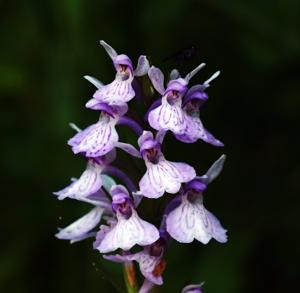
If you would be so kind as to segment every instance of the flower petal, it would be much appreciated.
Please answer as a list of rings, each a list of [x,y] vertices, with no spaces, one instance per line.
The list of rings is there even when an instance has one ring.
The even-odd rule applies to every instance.
[[[177,69],[173,69],[170,73],[170,80],[174,80],[180,78],[180,74],[178,70]]]
[[[81,132],[77,133],[74,137],[69,140],[68,143],[72,148],[72,149],[75,154],[80,153],[85,153],[85,156],[90,157],[96,157],[104,155],[113,149],[118,140],[118,135],[115,129],[115,125],[116,121],[112,119],[108,122],[104,119],[95,124],[91,125]]]
[[[148,75],[151,81],[154,88],[162,95],[163,95],[165,91],[164,84],[164,76],[160,69],[153,66],[152,65],[148,72]]]
[[[206,209],[206,213],[208,217],[211,224],[212,232],[212,237],[218,241],[218,242],[223,243],[227,242],[227,236],[226,234],[227,230],[223,228],[220,222],[212,213],[207,210]]]
[[[192,117],[188,115],[186,115],[186,127],[183,133],[181,134],[177,134],[176,137],[179,140],[186,143],[193,143],[200,139],[212,145],[220,147],[225,145],[222,142],[217,139],[209,132],[205,129],[199,117]]]
[[[166,192],[173,194],[177,193],[181,187],[181,183],[187,182],[193,179],[196,175],[194,168],[184,163],[180,163],[170,162],[164,159],[163,159],[157,164],[148,163],[147,170],[145,174],[140,181],[139,185],[141,194],[144,196],[152,198],[157,198],[161,196]]]
[[[119,217],[117,224],[108,232],[106,234],[100,244],[97,248],[101,253],[105,253],[113,251],[119,248],[124,250],[128,250],[132,248],[136,244],[143,246],[151,244],[156,241],[159,237],[159,232],[155,226],[139,218],[136,212],[134,210],[132,216],[128,219],[123,218]]]
[[[116,148],[117,147],[123,150],[131,155],[135,157],[141,158],[140,152],[133,146],[130,144],[119,142],[117,142],[116,144]]]
[[[97,226],[101,219],[104,209],[100,207],[96,207],[93,209],[87,214],[65,228],[60,230],[55,236],[60,239],[71,240],[73,240],[73,242],[77,240],[84,239],[86,238],[87,233]]]
[[[116,262],[123,263],[123,262],[137,260],[142,252],[138,252],[140,253],[131,254],[127,254],[121,255],[118,254],[114,255],[103,255],[103,257],[104,259]]]
[[[82,174],[78,180],[74,180],[70,185],[63,189],[53,194],[58,195],[58,199],[62,200],[67,197],[75,199],[85,198],[92,194],[97,192],[101,188],[102,184],[101,171],[102,173],[103,167],[95,163],[91,161],[93,160],[89,160],[86,170]]]
[[[162,285],[163,283],[162,277],[159,275],[160,276],[155,276],[153,273],[153,272],[160,261],[160,258],[153,256],[152,256],[147,253],[141,253],[140,252],[139,257],[137,260],[139,264],[141,272],[146,279],[147,279],[153,283],[158,285]]]
[[[100,43],[103,46],[107,53],[113,61],[117,56],[118,55],[117,53],[110,45],[105,42],[106,41],[101,40]]]
[[[97,90],[93,96],[96,100],[107,103],[110,105],[120,105],[129,102],[135,95],[135,93],[131,83],[132,83],[132,78],[128,78],[130,79],[124,81],[115,79],[112,83],[109,84],[104,86],[98,90]]]
[[[138,60],[138,63],[136,69],[134,71],[134,76],[142,76],[147,74],[150,67],[149,62],[146,56],[142,55],[141,55]]]
[[[149,255],[149,254],[146,250],[133,254],[125,255],[104,255],[103,257],[108,260],[116,262],[137,261],[139,264],[140,270],[144,277],[153,283],[158,285],[162,285],[163,281],[161,276],[154,276],[153,272],[160,261],[160,258],[153,256]]]
[[[181,134],[185,131],[186,125],[185,114],[181,107],[181,102],[173,105],[170,105],[163,97],[162,103],[160,106],[149,112],[148,121],[151,127],[157,130],[169,130],[176,134]]]
[[[139,293],[149,293],[154,286],[156,284],[154,284],[145,278],[144,282],[143,282],[142,286],[138,292]]]
[[[179,242],[184,243],[190,243],[195,239],[203,243],[203,244],[207,244],[211,238],[215,238],[219,242],[226,242],[226,230],[224,230],[217,219],[209,212],[204,208],[203,204],[199,200],[195,203],[190,203],[187,199],[185,195],[182,199],[182,203],[177,208],[170,212],[167,218],[166,222],[167,226],[167,230],[171,237]]]

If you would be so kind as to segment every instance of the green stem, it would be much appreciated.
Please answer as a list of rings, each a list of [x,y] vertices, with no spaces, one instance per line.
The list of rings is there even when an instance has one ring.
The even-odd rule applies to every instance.
[[[138,292],[138,288],[137,284],[135,268],[133,263],[129,261],[130,262],[125,262],[123,266],[124,278],[127,290],[128,293],[136,293]]]

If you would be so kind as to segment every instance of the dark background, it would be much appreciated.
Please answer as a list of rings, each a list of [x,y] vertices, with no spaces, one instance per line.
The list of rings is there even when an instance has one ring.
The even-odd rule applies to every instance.
[[[115,292],[108,276],[113,274],[113,281],[122,282],[120,266],[103,261],[100,255],[92,249],[90,240],[72,245],[54,238],[57,226],[63,227],[89,210],[89,206],[78,202],[56,200],[52,193],[66,185],[70,177],[79,176],[85,165],[83,159],[73,155],[65,141],[75,133],[67,126],[71,120],[84,127],[97,120],[97,113],[86,109],[84,105],[94,92],[94,87],[81,77],[86,74],[94,75],[107,84],[113,79],[114,71],[110,60],[97,41],[104,39],[119,52],[128,54],[135,63],[139,54],[147,54],[153,63],[165,72],[175,67],[186,73],[200,62],[207,62],[207,67],[193,79],[193,83],[203,81],[219,68],[223,72],[208,91],[210,99],[201,112],[202,119],[207,128],[226,144],[224,149],[215,148],[200,141],[192,146],[175,141],[169,134],[166,141],[167,158],[192,164],[200,174],[205,172],[209,165],[223,153],[229,155],[223,173],[207,191],[205,201],[206,207],[215,214],[229,231],[229,242],[224,245],[212,241],[206,246],[196,242],[188,245],[172,244],[168,253],[168,266],[164,275],[165,285],[160,292],[178,292],[187,283],[205,281],[205,293],[299,292],[299,180],[300,176],[298,128],[300,109],[299,57],[300,51],[299,0],[276,1],[242,0],[217,1],[213,0],[134,1],[94,1],[74,0],[46,1],[30,0],[25,1],[0,1],[0,34],[1,162],[2,177],[1,192],[0,292],[74,292]],[[129,172],[125,154],[119,152],[124,170]],[[124,140],[127,134],[121,130]]]

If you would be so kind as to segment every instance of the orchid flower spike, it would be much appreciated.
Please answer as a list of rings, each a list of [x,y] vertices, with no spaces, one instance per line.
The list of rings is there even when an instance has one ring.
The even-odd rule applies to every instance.
[[[111,188],[112,200],[112,208],[116,216],[117,220],[114,226],[109,229],[99,242],[99,238],[95,247],[102,253],[107,253],[120,248],[127,251],[137,244],[143,246],[149,245],[155,242],[159,237],[159,232],[155,226],[141,219],[138,215],[134,207],[133,199],[130,196],[126,188],[121,185],[116,185]],[[102,233],[100,229],[100,235]]]
[[[173,194],[177,193],[181,187],[181,183],[187,182],[193,179],[196,175],[194,168],[185,163],[173,162],[166,160],[161,150],[161,145],[158,140],[153,138],[153,134],[149,131],[144,131],[138,140],[141,155],[145,162],[147,170],[139,183],[140,190],[138,193],[146,197],[153,198],[159,198],[166,192]]]
[[[110,105],[122,105],[128,102],[135,97],[135,93],[132,84],[134,77],[146,75],[149,69],[149,62],[146,56],[142,55],[139,57],[136,69],[133,69],[132,61],[127,55],[123,54],[118,55],[116,51],[108,44],[105,41],[101,40],[100,43],[106,51],[109,56],[112,60],[114,66],[116,70],[116,75],[114,81],[107,85],[103,85],[100,81],[93,77],[89,76],[85,76],[85,78],[97,87],[97,90],[90,101],[86,105],[87,108],[91,108],[97,110],[94,106],[98,103],[106,103]]]
[[[216,178],[221,171],[226,157],[223,154],[212,166],[205,175],[196,178],[186,184],[181,195],[181,203],[167,215],[166,223],[167,227],[166,229],[170,236],[179,242],[184,243],[189,243],[196,239],[206,245],[212,237],[219,242],[224,243],[227,241],[226,230],[221,225],[218,219],[203,206],[203,192],[209,183]]]
[[[202,69],[206,65],[202,63],[184,78],[179,77],[178,71],[174,70],[171,73],[171,77],[178,77],[175,79],[171,79],[167,85],[166,90],[164,87],[164,76],[160,69],[156,68],[152,66],[149,70],[148,75],[154,87],[162,96],[161,101],[161,105],[150,111],[148,115],[148,120],[151,127],[157,130],[169,130],[176,134],[182,134],[186,127],[186,122],[184,113],[182,109],[182,99],[187,91],[187,87],[190,80],[198,71]]]

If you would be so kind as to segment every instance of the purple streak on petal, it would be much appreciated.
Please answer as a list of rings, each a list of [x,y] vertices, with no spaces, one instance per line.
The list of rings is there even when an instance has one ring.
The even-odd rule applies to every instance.
[[[164,84],[164,76],[160,69],[153,66],[152,65],[148,72],[148,75],[151,81],[154,88],[162,95],[163,95],[165,91]]]
[[[116,78],[114,81],[109,84],[104,86],[100,89],[96,91],[92,97],[101,102],[107,103],[110,105],[121,105],[128,102],[135,97],[135,93],[132,86],[132,77],[129,77],[128,80],[120,80]]]
[[[158,107],[149,112],[148,121],[151,127],[157,130],[169,130],[177,134],[182,134],[186,127],[185,113],[181,107],[181,98],[176,96],[175,100],[170,104],[167,97],[172,96],[171,92],[162,97],[162,104]]]
[[[196,175],[194,168],[184,163],[170,162],[162,158],[159,163],[156,164],[148,163],[147,170],[145,174],[142,178],[139,183],[140,191],[143,196],[151,198],[157,198],[162,196],[166,192],[173,194],[177,193],[180,190],[181,184],[189,181],[193,179]]]
[[[143,129],[139,124],[139,123],[132,119],[128,117],[124,116],[122,116],[118,121],[117,125],[118,124],[123,125],[127,125],[129,127],[139,136],[142,134],[143,130]]]
[[[166,222],[167,224],[167,231],[170,235],[173,238],[179,242],[184,243],[191,243],[195,238],[203,243],[203,244],[207,244],[211,238],[211,235],[206,231],[207,221],[203,222],[202,217],[206,220],[206,216],[204,210],[203,205],[199,205],[193,204],[188,201],[186,197],[183,197],[182,202],[178,207],[168,214]]]
[[[124,182],[124,183],[130,191],[130,192],[134,192],[138,190],[137,189],[135,185],[129,177],[121,170],[117,167],[113,166],[108,166],[104,169],[103,173],[107,174],[111,176],[119,178],[120,180]]]
[[[167,226],[167,230],[171,237],[179,242],[184,243],[190,243],[195,239],[205,244],[209,242],[211,238],[215,238],[219,242],[223,243],[227,241],[226,231],[221,225],[219,221],[209,212],[205,209],[200,198],[192,203],[188,199],[186,195],[182,197],[182,203],[168,215],[166,220]]]
[[[101,242],[96,248],[102,253],[107,253],[115,250],[119,248],[126,250],[130,250],[133,246],[137,244],[143,246],[148,245],[155,242],[159,237],[159,233],[155,226],[141,219],[133,209],[132,215],[130,218],[126,219],[119,215],[117,224],[105,234]]]
[[[84,153],[86,157],[97,157],[105,155],[113,149],[118,141],[118,135],[115,129],[116,120],[103,117],[96,123],[88,127],[84,130],[78,133],[69,140],[68,143],[72,148],[72,149],[75,154],[80,153]]]

